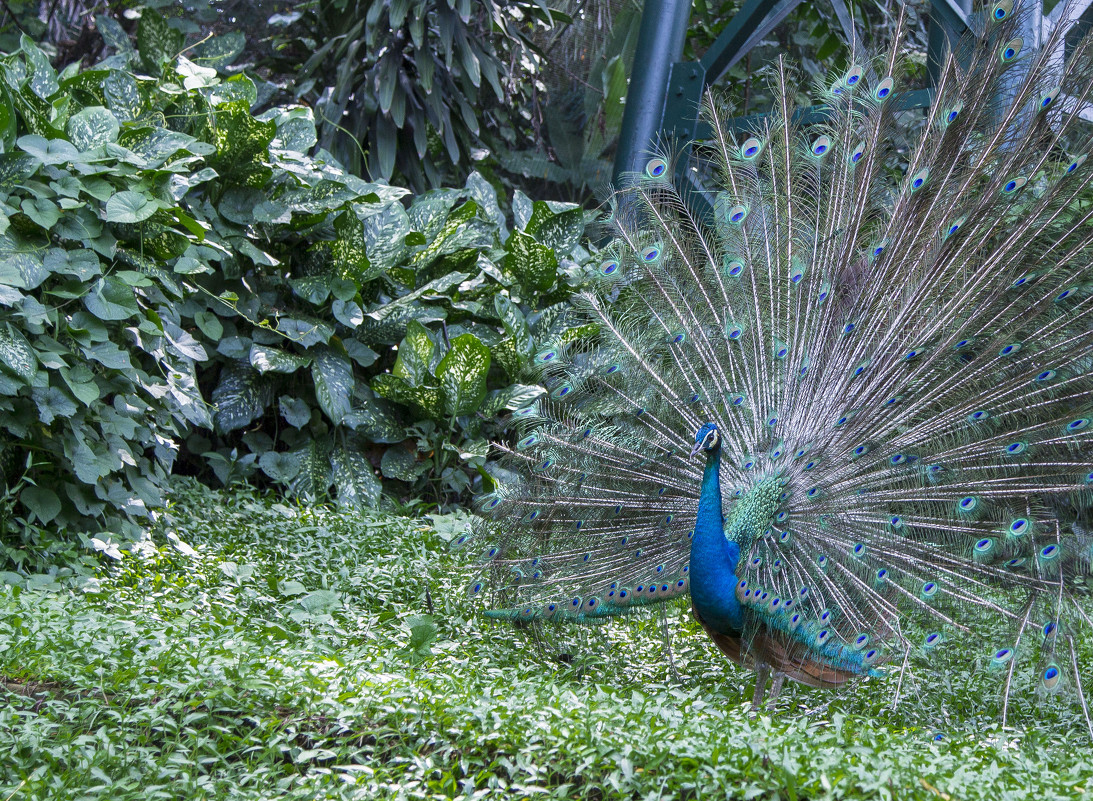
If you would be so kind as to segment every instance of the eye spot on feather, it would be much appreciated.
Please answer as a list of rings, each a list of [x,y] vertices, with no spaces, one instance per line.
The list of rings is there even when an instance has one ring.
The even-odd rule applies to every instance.
[[[1020,53],[1023,46],[1023,39],[1020,37],[1015,37],[1006,44],[1000,51],[999,56],[1004,63],[1012,62]]]
[[[1041,96],[1039,102],[1039,109],[1045,109],[1049,107],[1057,97],[1062,88],[1058,86],[1056,86]]]
[[[1074,172],[1084,164],[1088,157],[1084,154],[1071,161],[1066,168],[1065,174],[1069,174]]]
[[[738,204],[729,209],[728,216],[729,221],[734,224],[742,224],[748,213],[748,208],[742,204]]]
[[[517,450],[525,450],[539,443],[541,438],[539,433],[535,432],[518,441],[517,446]]]
[[[928,650],[932,649],[941,643],[942,639],[941,633],[934,632],[927,635],[924,639],[924,645]]]
[[[599,267],[600,274],[604,276],[612,276],[619,268],[619,262],[613,259],[602,262]]]
[[[1013,194],[1027,184],[1027,178],[1022,176],[1018,176],[1007,181],[1001,190],[1003,194]]]
[[[667,173],[667,162],[661,158],[652,158],[646,165],[645,171],[647,176],[651,178],[659,178],[664,177]]]
[[[969,415],[967,419],[971,422],[978,422],[986,419],[990,417],[989,411],[985,410],[977,410]]]
[[[1002,21],[1012,14],[1014,4],[1013,0],[1003,0],[1002,2],[996,3],[992,9],[991,16],[994,21]]]
[[[865,150],[864,141],[855,146],[848,158],[850,162],[855,164],[863,158]]]
[[[830,138],[825,135],[823,135],[814,140],[810,148],[812,155],[816,157],[821,157],[825,155],[830,148],[831,142]]]
[[[1065,429],[1067,433],[1076,433],[1084,430],[1090,426],[1090,418],[1079,418],[1068,423]]]
[[[762,148],[762,143],[758,138],[750,137],[740,146],[740,156],[746,160],[752,160],[758,156]]]
[[[879,83],[873,93],[874,98],[878,101],[882,101],[889,97],[894,87],[894,81],[892,77],[888,76]]]

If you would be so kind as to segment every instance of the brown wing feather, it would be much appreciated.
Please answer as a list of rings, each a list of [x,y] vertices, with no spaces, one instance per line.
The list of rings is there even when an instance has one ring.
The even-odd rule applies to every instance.
[[[755,633],[746,649],[742,639],[717,632],[707,625],[692,606],[694,616],[721,651],[731,660],[746,667],[753,668],[759,661],[770,665],[773,670],[782,672],[788,677],[804,685],[820,688],[835,688],[857,676],[855,672],[838,669],[818,660],[810,658],[804,650],[800,655],[792,655],[787,651],[785,644],[762,629]]]

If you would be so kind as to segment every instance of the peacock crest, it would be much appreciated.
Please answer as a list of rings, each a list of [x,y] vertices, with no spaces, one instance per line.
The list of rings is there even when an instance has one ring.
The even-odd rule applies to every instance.
[[[553,622],[597,620],[684,596],[719,647],[734,660],[817,686],[834,686],[917,652],[958,646],[998,669],[1036,671],[1041,693],[1070,688],[1086,709],[1073,641],[1093,633],[1075,588],[1093,569],[1093,538],[1086,534],[1093,493],[1093,174],[1087,162],[1091,133],[1080,117],[1093,92],[1093,41],[1087,38],[1060,64],[1055,31],[1035,53],[1022,46],[1011,4],[999,3],[978,15],[976,34],[954,46],[942,69],[934,100],[903,153],[893,143],[897,123],[909,122],[892,99],[904,70],[899,49],[854,63],[819,88],[830,115],[807,129],[793,123],[795,83],[784,62],[774,69],[775,111],[746,136],[733,136],[718,98],[707,97],[703,111],[715,136],[696,147],[695,158],[709,168],[712,215],[699,215],[674,183],[675,159],[658,154],[614,201],[611,241],[570,313],[591,334],[546,345],[533,359],[544,396],[512,415],[512,442],[500,444],[515,478],[479,500],[479,524],[459,542],[477,567],[469,592],[489,598],[492,618]]]

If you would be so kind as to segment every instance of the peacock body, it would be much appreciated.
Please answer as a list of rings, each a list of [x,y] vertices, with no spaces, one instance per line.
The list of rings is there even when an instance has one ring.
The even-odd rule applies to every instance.
[[[1080,594],[1093,565],[1093,541],[1084,526],[1093,491],[1093,165],[1085,162],[1091,139],[1080,114],[1093,95],[1093,41],[1083,40],[1062,63],[1058,30],[1034,53],[1022,48],[1012,3],[1003,1],[978,14],[975,35],[957,43],[943,65],[933,104],[900,151],[892,95],[902,68],[898,41],[886,55],[856,62],[822,89],[828,121],[805,129],[793,123],[795,84],[784,62],[774,70],[775,110],[750,136],[734,138],[715,99],[704,110],[715,136],[695,155],[715,166],[714,217],[697,216],[675,185],[672,158],[656,156],[615,203],[612,243],[591,290],[579,295],[569,315],[588,336],[560,339],[534,356],[545,396],[514,414],[515,444],[500,446],[516,476],[480,500],[480,520],[458,543],[477,558],[470,593],[489,598],[491,617],[527,621],[594,621],[689,596],[695,616],[730,659],[816,686],[836,686],[917,652],[958,647],[1011,676],[1017,665],[1035,671],[1043,694],[1069,688],[1084,701],[1075,641],[1093,634]]]

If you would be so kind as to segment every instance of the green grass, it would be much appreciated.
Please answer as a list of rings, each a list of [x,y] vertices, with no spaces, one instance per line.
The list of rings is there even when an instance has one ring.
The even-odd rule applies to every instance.
[[[419,521],[292,508],[245,494],[219,494],[183,484],[144,553],[105,562],[95,580],[36,589],[0,586],[0,798],[376,798],[840,798],[1069,799],[1093,790],[1088,763],[1090,745],[1075,706],[1020,693],[1010,710],[1011,729],[999,728],[997,680],[957,653],[932,673],[920,665],[904,676],[897,708],[890,709],[899,675],[858,683],[839,694],[788,686],[773,710],[752,721],[746,714],[752,676],[722,659],[680,606],[668,611],[679,684],[667,667],[659,618],[637,617],[605,626],[535,632],[489,623],[473,613],[444,540],[454,521],[442,518],[437,530]],[[197,550],[189,556],[167,540],[170,532]]]

